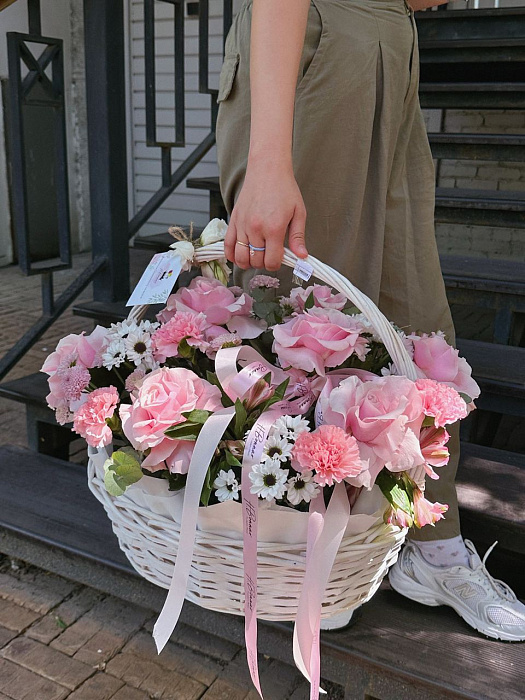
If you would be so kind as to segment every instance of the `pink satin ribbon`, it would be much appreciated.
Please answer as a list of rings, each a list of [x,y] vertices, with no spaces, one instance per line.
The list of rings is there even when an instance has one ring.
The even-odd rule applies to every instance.
[[[303,581],[294,628],[293,650],[295,662],[298,668],[310,682],[310,700],[318,700],[320,689],[320,649],[319,645],[321,610],[324,592],[350,516],[350,507],[344,483],[337,483],[326,511],[323,494],[319,494],[315,500],[311,502],[307,538],[306,569]]]
[[[344,484],[337,484],[326,513],[322,493],[311,503],[307,539],[306,569],[294,631],[294,657],[298,667],[311,684],[311,700],[318,700],[320,669],[319,637],[322,597],[349,517],[349,507]],[[184,498],[178,554],[168,595],[152,632],[159,653],[168,641],[178,621],[187,588],[197,527],[198,508],[204,479],[216,448],[235,413],[234,406],[219,410],[207,419],[196,442],[189,468]],[[298,398],[278,402],[260,416],[247,437],[242,463],[243,539],[245,634],[248,662],[252,681],[262,699],[258,669],[257,646],[257,551],[258,497],[250,492],[251,483],[248,475],[254,465],[260,462],[267,437],[274,422],[283,415],[296,415],[307,412],[316,397],[310,392]],[[219,350],[215,363],[216,374],[222,387],[231,400],[241,399],[259,379],[271,373],[271,383],[275,386],[285,380],[287,375],[269,363],[249,345]],[[244,367],[237,371],[237,363]]]

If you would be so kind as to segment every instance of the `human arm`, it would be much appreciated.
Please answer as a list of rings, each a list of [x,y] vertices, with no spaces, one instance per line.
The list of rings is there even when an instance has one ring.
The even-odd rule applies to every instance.
[[[284,241],[287,231],[291,248],[299,257],[305,257],[304,234],[306,215],[304,203],[293,172],[292,155],[292,141],[295,92],[306,29],[310,0],[253,0],[251,33],[250,66],[251,117],[249,151],[245,179],[231,216],[225,243],[227,258],[242,268],[265,267],[269,270],[278,270],[282,260]],[[267,250],[251,256],[248,247],[237,244],[239,240]]]

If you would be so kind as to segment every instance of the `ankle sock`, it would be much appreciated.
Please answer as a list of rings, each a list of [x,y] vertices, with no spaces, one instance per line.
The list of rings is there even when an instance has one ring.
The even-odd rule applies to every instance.
[[[412,540],[412,544],[416,544],[424,559],[430,564],[441,567],[448,567],[456,565],[463,565],[468,567],[470,562],[469,553],[464,543],[462,536],[460,535],[454,538],[429,541],[418,541]]]

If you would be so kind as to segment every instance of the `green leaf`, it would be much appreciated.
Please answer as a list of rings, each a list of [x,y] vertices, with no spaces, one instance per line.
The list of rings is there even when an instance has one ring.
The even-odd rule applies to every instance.
[[[412,499],[408,492],[408,484],[398,480],[392,473],[384,468],[377,477],[376,482],[379,487],[388,501],[394,508],[398,508],[409,514],[412,514]]]
[[[195,409],[190,412],[182,413],[183,417],[184,417],[190,422],[198,424],[204,424],[212,412],[208,411],[199,409]]]
[[[185,359],[193,359],[195,353],[195,349],[188,344],[185,338],[180,341],[178,345],[178,352],[179,356]]]
[[[195,441],[199,434],[203,424],[189,421],[175,425],[165,430],[164,433],[167,437],[177,440],[190,440]]]
[[[267,289],[258,287],[258,288],[253,289],[250,293],[255,302],[262,302],[264,299],[266,295],[266,290]]]
[[[305,303],[304,307],[305,311],[310,309],[310,308],[314,307],[315,303],[315,300],[313,292],[311,292],[308,297]]]
[[[435,418],[431,416],[425,416],[422,426],[424,428],[429,427],[433,427],[435,424]]]
[[[235,424],[234,429],[236,437],[243,437],[245,432],[245,427],[247,419],[247,413],[246,409],[240,399],[237,399],[235,403]]]
[[[224,391],[215,373],[208,370],[206,372],[206,377],[207,381],[213,385],[218,387],[220,389],[222,397],[222,403],[224,407],[229,407],[233,405],[233,401],[229,397]]]
[[[206,474],[201,495],[200,501],[203,506],[208,506],[210,497],[213,489],[213,484],[222,466],[221,463],[219,463],[210,466]]]
[[[473,400],[470,396],[465,393],[461,392],[458,392],[463,399],[467,404],[469,404],[473,402]]]
[[[241,467],[242,465],[240,461],[228,450],[225,450],[225,458],[228,466],[233,467]]]
[[[58,616],[55,616],[55,622],[58,628],[59,627],[61,629],[65,629],[68,627],[67,623]]]
[[[113,496],[121,496],[129,486],[142,478],[143,474],[140,462],[135,451],[130,447],[125,447],[114,452],[110,458],[104,463],[104,481],[107,491]]]
[[[279,305],[274,302],[259,302],[255,301],[253,305],[253,310],[254,314],[260,318],[265,319],[272,313],[277,313],[279,309]]]

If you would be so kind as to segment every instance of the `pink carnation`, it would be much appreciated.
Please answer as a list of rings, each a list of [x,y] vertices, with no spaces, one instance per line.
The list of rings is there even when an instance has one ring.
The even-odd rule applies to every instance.
[[[146,375],[146,372],[143,368],[139,367],[128,376],[125,382],[125,388],[130,394],[135,391],[139,388],[143,380]]]
[[[298,471],[315,470],[314,481],[323,486],[332,486],[334,482],[340,482],[346,478],[358,476],[363,467],[359,454],[359,449],[355,438],[347,434],[342,429],[332,425],[322,425],[316,431],[300,433],[292,450],[292,466]]]
[[[419,379],[416,383],[416,387],[421,393],[423,400],[423,407],[425,415],[434,418],[434,423],[436,427],[442,427],[448,424],[451,424],[466,417],[468,413],[467,405],[465,401],[456,390],[445,384],[429,379]]]
[[[159,313],[158,318],[162,323],[166,323],[177,313],[182,311],[204,314],[209,325],[217,327],[214,336],[224,332],[224,325],[231,332],[237,332],[241,338],[256,338],[267,328],[265,324],[252,316],[253,299],[249,295],[242,293],[238,295],[216,279],[199,276],[193,279],[188,286],[180,289],[174,294],[169,297],[165,309]]]
[[[313,308],[304,313],[297,315],[286,322],[273,327],[274,339],[273,351],[277,354],[281,367],[292,367],[308,372],[315,371],[319,376],[324,376],[327,367],[338,367],[354,353],[363,361],[368,351],[368,340],[362,336],[363,326],[351,317],[335,309]]]
[[[91,379],[90,374],[88,369],[82,365],[76,365],[63,369],[59,369],[55,376],[57,377],[59,383],[61,384],[60,391],[64,398],[69,404],[80,399],[82,392],[86,389],[89,384]]]
[[[107,423],[108,419],[112,418],[119,400],[119,395],[117,389],[113,386],[98,388],[89,394],[86,401],[76,412],[74,417],[73,430],[83,437],[90,446],[97,448],[105,446],[111,443],[112,439],[112,432]]]
[[[78,388],[86,378],[86,374],[81,370],[76,370],[69,375],[68,370],[77,366],[87,369],[100,366],[102,362],[102,352],[107,343],[107,329],[98,325],[88,337],[85,333],[77,334],[71,334],[60,340],[54,352],[49,355],[42,366],[41,371],[49,375],[48,381],[50,392],[46,398],[48,405],[55,409],[61,408],[63,414],[70,408],[69,403],[79,393]]]
[[[420,371],[420,376],[435,380],[448,385],[473,399],[477,398],[480,393],[480,388],[471,376],[472,370],[466,360],[459,356],[459,351],[448,344],[442,335],[434,334],[421,336],[411,335],[410,339],[414,342],[414,363]]]
[[[171,472],[186,473],[193,452],[194,442],[168,438],[165,434],[165,430],[186,420],[182,414],[198,409],[214,412],[222,407],[220,390],[208,382],[200,378],[193,371],[183,368],[169,368],[165,367],[149,373],[143,380],[131,405],[121,405],[120,412],[123,430],[135,449],[144,452],[149,449],[150,451],[143,463],[144,467],[151,471],[168,468]]]
[[[424,417],[422,399],[414,383],[405,377],[399,376],[376,377],[372,379],[363,380],[356,372],[342,381],[338,387],[322,393],[316,411],[317,422],[324,422],[338,426],[354,436],[358,442],[361,458],[366,467],[357,479],[351,481],[352,485],[370,487],[383,467],[395,472],[414,468],[424,463],[419,441],[419,437]],[[369,373],[359,373],[362,377],[367,377]]]
[[[178,347],[182,340],[186,340],[189,346],[195,347],[204,352],[209,347],[205,337],[207,329],[209,325],[204,314],[200,313],[186,312],[182,311],[176,313],[171,319],[157,329],[152,336],[152,340],[154,349],[154,357],[159,362],[165,362],[168,357],[178,357]]]
[[[432,503],[426,499],[423,494],[419,489],[414,489],[414,522],[417,527],[423,527],[426,525],[433,525],[438,521],[443,519],[443,515],[448,509],[448,505],[437,503]]]

